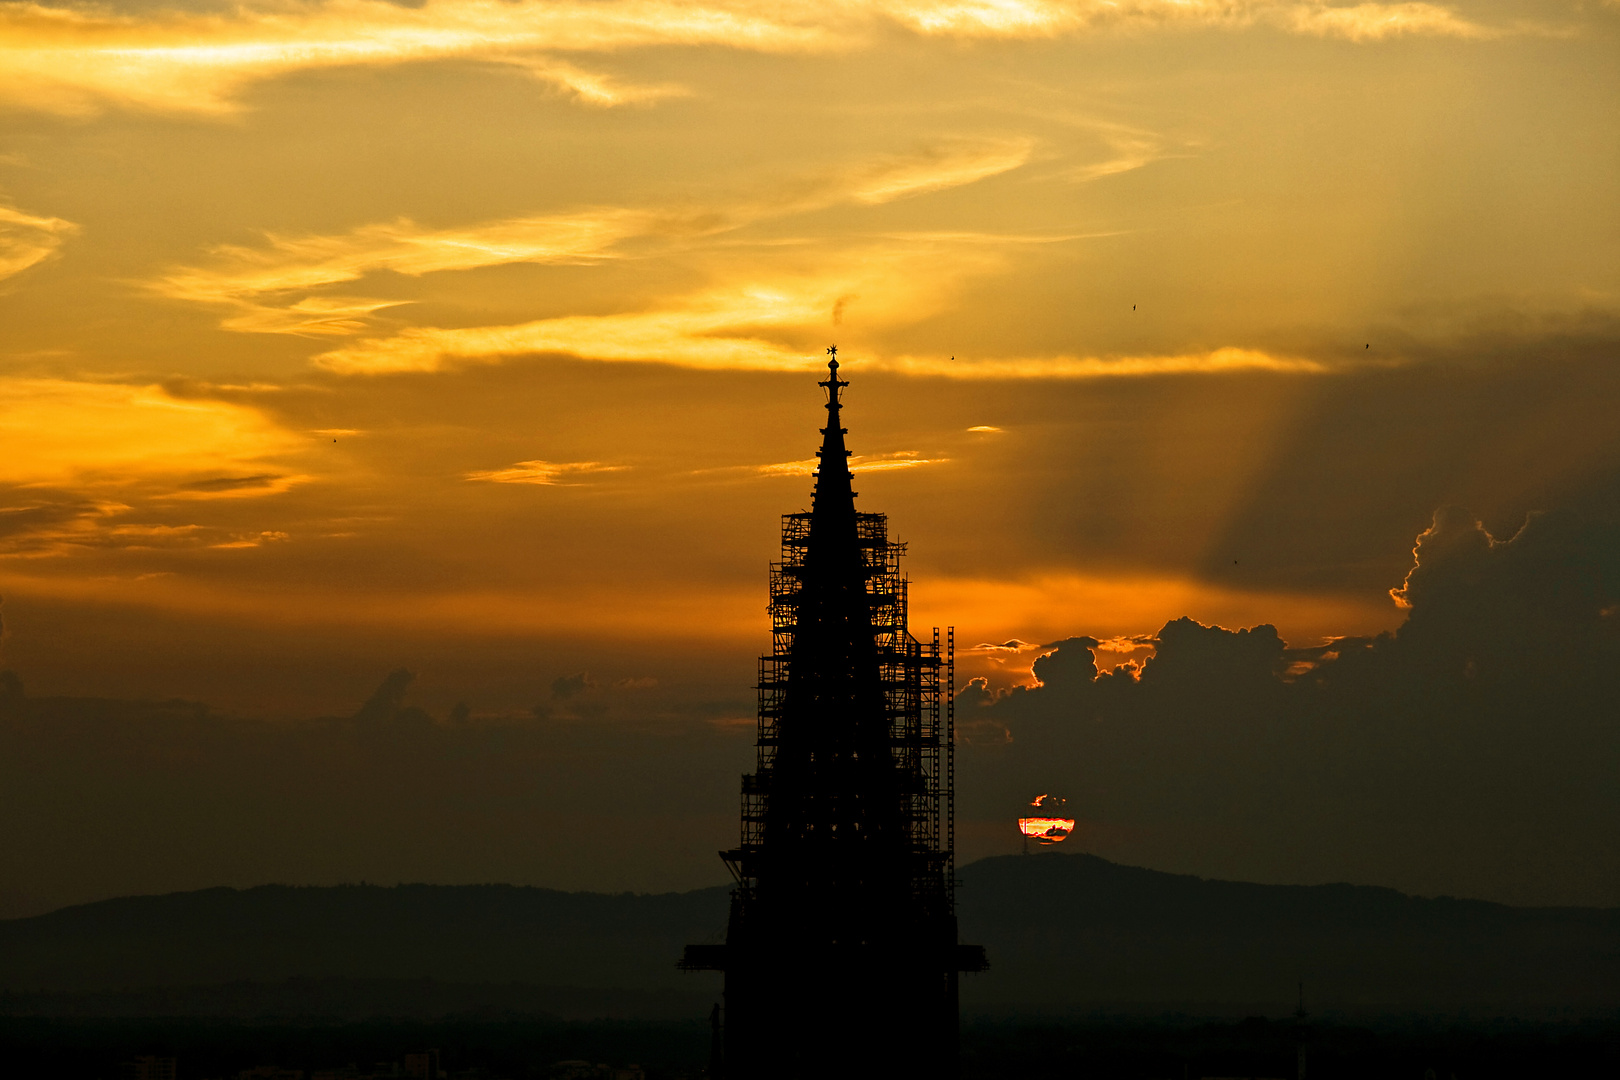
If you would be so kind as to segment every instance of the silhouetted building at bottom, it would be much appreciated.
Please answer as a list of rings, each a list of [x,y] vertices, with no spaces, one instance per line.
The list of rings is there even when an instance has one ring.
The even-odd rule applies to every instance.
[[[953,955],[897,952],[889,958],[856,955],[860,949],[761,952],[727,961],[725,1049],[720,1072],[728,1078],[801,1077],[954,1077],[958,1055],[956,971],[944,970],[958,962]]]
[[[982,947],[958,945],[955,913],[952,726],[953,638],[920,643],[907,626],[907,582],[898,565],[905,546],[889,540],[883,514],[857,513],[840,418],[838,363],[829,363],[828,412],[811,511],[784,517],[781,562],[772,566],[770,594],[774,649],[761,661],[757,770],[742,779],[742,844],[721,856],[736,878],[725,945],[688,946],[681,967],[726,972],[720,1070],[732,1080],[791,1080],[802,1077],[942,1077],[954,1074],[958,1053],[958,974],[986,967]]]
[[[138,1056],[120,1065],[120,1080],[176,1080],[176,1059],[168,1057],[146,1056]]]

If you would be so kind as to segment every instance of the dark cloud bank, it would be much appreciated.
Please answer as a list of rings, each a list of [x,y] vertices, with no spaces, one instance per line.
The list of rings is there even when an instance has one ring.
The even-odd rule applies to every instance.
[[[1419,539],[1415,564],[1394,598],[1411,609],[1396,633],[1290,650],[1270,625],[1232,631],[1182,618],[1165,625],[1147,662],[1099,675],[1091,637],[1063,641],[1033,666],[1041,685],[997,694],[977,680],[958,696],[959,723],[968,736],[961,776],[965,817],[992,817],[1043,791],[1061,792],[1082,824],[1077,841],[1110,857],[1218,876],[1271,881],[1349,880],[1526,903],[1616,905],[1620,900],[1620,543],[1614,532],[1563,512],[1532,516],[1513,538],[1498,542],[1466,511],[1447,507]]]
[[[1016,850],[1011,820],[1035,793],[1060,792],[1083,825],[1067,845],[1135,865],[1268,883],[1345,881],[1521,903],[1620,906],[1620,545],[1613,531],[1564,512],[1532,517],[1511,540],[1494,541],[1469,513],[1443,509],[1420,539],[1416,563],[1397,595],[1411,610],[1398,633],[1291,650],[1269,625],[1232,631],[1181,618],[1164,626],[1146,663],[1098,675],[1090,637],[1059,642],[1033,668],[1042,685],[997,694],[977,682],[960,692],[959,816],[964,857]],[[410,674],[396,671],[351,716],[286,723],[231,718],[194,703],[27,697],[15,675],[0,680],[0,917],[106,896],[268,882],[511,882],[577,889],[687,889],[724,881],[714,852],[735,838],[737,776],[753,758],[744,687],[727,702],[652,701],[639,680],[601,683],[584,673],[562,675],[528,716],[480,717],[460,705],[439,719],[409,704]]]
[[[423,881],[443,883],[513,882],[576,889],[685,889],[718,883],[725,875],[714,853],[735,831],[735,786],[749,745],[739,732],[712,719],[744,710],[742,702],[688,703],[682,713],[649,708],[643,695],[593,688],[583,676],[562,677],[553,698],[526,715],[479,716],[460,703],[439,719],[408,702],[413,675],[403,669],[389,674],[351,716],[272,722],[222,715],[197,702],[28,697],[13,672],[0,673],[0,916],[22,916],[91,898],[226,885]]]

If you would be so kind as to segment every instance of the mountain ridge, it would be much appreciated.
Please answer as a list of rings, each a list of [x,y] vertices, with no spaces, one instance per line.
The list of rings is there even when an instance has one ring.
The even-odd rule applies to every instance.
[[[1481,900],[1412,897],[1392,889],[1343,883],[1301,886],[1235,882],[1122,866],[1090,854],[996,856],[962,867],[959,906],[963,940],[987,945],[992,970],[963,980],[963,1006],[969,1010],[1059,1013],[1111,1005],[1193,1002],[1214,1010],[1287,1000],[1302,979],[1317,1002],[1344,1008],[1611,1008],[1620,998],[1620,909],[1516,908]],[[729,887],[718,886],[681,893],[583,893],[504,884],[359,886],[270,885],[108,899],[0,924],[0,1011],[67,996],[307,980],[349,983],[394,1002],[400,995],[374,989],[391,981],[524,986],[523,1001],[564,1001],[612,990],[661,1012],[719,994],[718,979],[677,973],[673,964],[685,943],[723,938]],[[472,995],[484,1007],[498,1007],[499,997]]]

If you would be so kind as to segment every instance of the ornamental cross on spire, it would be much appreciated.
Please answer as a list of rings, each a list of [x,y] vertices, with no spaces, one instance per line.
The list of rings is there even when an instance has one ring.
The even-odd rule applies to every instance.
[[[826,353],[831,357],[828,364],[829,370],[829,379],[818,384],[828,389],[828,406],[830,410],[836,410],[840,403],[839,398],[839,389],[850,384],[838,378],[837,345],[827,347]]]

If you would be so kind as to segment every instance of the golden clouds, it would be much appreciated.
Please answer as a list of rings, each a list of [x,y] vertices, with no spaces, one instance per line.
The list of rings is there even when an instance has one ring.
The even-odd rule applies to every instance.
[[[950,280],[974,261],[964,258],[950,268],[928,267],[930,245],[895,245],[868,250],[838,267],[729,282],[687,297],[673,298],[654,310],[597,316],[563,316],[507,326],[459,328],[412,327],[393,336],[370,339],[319,354],[314,363],[345,375],[437,370],[473,363],[492,363],[521,354],[558,353],[589,360],[659,362],[704,369],[753,370],[801,370],[821,349],[808,344],[811,334],[817,340],[855,296],[867,325],[883,325],[918,317],[938,308]],[[786,339],[804,338],[803,345]]]
[[[1171,355],[1082,357],[1061,355],[1046,357],[959,359],[943,361],[936,357],[903,356],[877,361],[881,367],[906,373],[965,379],[1074,379],[1227,373],[1245,371],[1266,371],[1297,374],[1320,374],[1329,370],[1325,364],[1309,359],[1273,355],[1262,350],[1226,347],[1206,352]],[[975,426],[972,431],[994,431],[999,429]]]
[[[884,454],[851,456],[848,463],[851,471],[857,473],[905,469],[949,462],[949,458],[923,458],[918,451],[900,451]],[[744,468],[758,476],[811,476],[820,464],[816,458],[776,463]]]
[[[865,171],[866,175],[856,179],[850,194],[856,202],[878,203],[967,184],[1018,168],[1028,161],[1034,142],[1030,139],[1012,139],[977,143],[963,143],[931,149],[913,158],[879,163]]]
[[[468,472],[464,478],[468,480],[513,484],[524,484],[548,486],[570,485],[576,483],[573,477],[595,473],[621,471],[628,466],[608,465],[593,461],[579,462],[549,462],[541,460],[521,461],[504,469]]]
[[[1365,41],[1410,34],[1480,37],[1492,33],[1444,6],[1422,2],[1366,3],[1344,8],[1318,0],[839,0],[762,3],[757,0],[681,3],[674,0],[517,0],[430,0],[416,8],[373,0],[308,0],[208,14],[170,10],[142,16],[24,2],[0,3],[0,98],[28,108],[85,113],[108,105],[167,111],[221,113],[235,109],[234,97],[249,83],[310,69],[458,59],[519,66],[585,104],[616,105],[651,100],[682,91],[676,86],[634,84],[582,68],[564,57],[652,46],[719,47],[762,52],[826,53],[866,48],[893,27],[928,37],[972,39],[1046,38],[1119,28],[1131,30],[1268,25],[1294,32]]]
[[[263,530],[255,535],[247,536],[229,541],[215,543],[209,546],[217,550],[223,550],[257,548],[266,543],[271,543],[289,540],[289,534],[279,530]]]
[[[726,203],[690,206],[585,208],[558,215],[527,216],[441,229],[426,228],[406,218],[361,226],[342,234],[293,237],[270,234],[261,247],[226,245],[213,249],[211,266],[178,268],[150,283],[153,291],[173,299],[227,307],[233,311],[221,326],[239,332],[342,336],[364,332],[370,314],[405,302],[320,292],[383,271],[414,277],[517,263],[583,265],[627,257],[622,245],[631,240],[690,242],[771,219],[848,203],[875,205],[973,183],[1019,168],[1029,160],[1035,141],[1027,138],[958,138],[925,145],[913,152],[858,161]],[[363,364],[366,370],[427,370],[438,363],[416,360]],[[346,371],[347,360],[327,365]]]
[[[805,353],[736,329],[751,324],[806,324],[826,310],[807,299],[760,288],[739,295],[698,297],[687,309],[603,316],[568,316],[503,327],[450,328],[410,328],[394,336],[369,340],[320,354],[314,361],[326,369],[345,374],[377,374],[412,371],[427,372],[470,362],[496,362],[518,354],[559,353],[592,360],[665,362],[696,368],[724,369],[793,370],[803,366]]]
[[[1373,41],[1402,35],[1427,35],[1479,39],[1499,36],[1501,31],[1464,20],[1448,7],[1425,3],[1364,3],[1351,6],[1334,6],[1319,4],[1291,5],[1276,18],[1280,25],[1295,32],[1327,37],[1339,37],[1354,41]]]
[[[515,64],[590,104],[616,104],[668,94],[668,87],[624,87],[612,79],[546,55],[546,51],[599,51],[655,43],[722,44],[734,39],[768,47],[789,28],[741,23],[726,13],[658,3],[501,3],[494,0],[435,0],[416,9],[373,0],[331,0],[239,9],[227,15],[165,11],[145,18],[29,3],[0,4],[0,97],[24,106],[62,112],[86,112],[108,104],[153,110],[216,113],[234,109],[233,96],[251,82],[309,69],[459,59]]]
[[[256,410],[224,401],[180,399],[158,387],[37,378],[0,378],[0,439],[14,451],[0,456],[0,482],[15,484],[65,484],[138,481],[158,477],[188,477],[216,470],[239,474],[253,470],[263,490],[274,490],[275,484],[254,466],[295,447],[296,440]]]
[[[1423,2],[1367,3],[1341,7],[1321,0],[1077,0],[959,0],[920,4],[894,0],[881,6],[887,16],[921,34],[943,36],[1020,38],[1047,37],[1111,29],[1145,30],[1208,27],[1236,29],[1257,25],[1277,27],[1291,32],[1369,41],[1404,35],[1422,35],[1473,38],[1492,36],[1496,32],[1463,18],[1448,6]]]
[[[857,296],[866,328],[898,325],[923,318],[942,307],[958,277],[974,265],[967,259],[953,260],[948,267],[913,250],[856,258],[857,271],[735,285],[686,298],[663,310],[599,316],[567,316],[502,327],[413,328],[320,353],[314,363],[334,372],[357,375],[439,371],[470,363],[494,363],[523,354],[554,353],[588,360],[650,362],[710,370],[805,370],[819,362],[820,346],[808,344],[833,328],[830,312]],[[1262,350],[1228,347],[1201,353],[1149,356],[1073,356],[964,358],[886,354],[879,346],[857,344],[864,365],[911,375],[980,380],[1077,379],[1265,371],[1299,374],[1325,373],[1327,366],[1312,359],[1274,355]]]
[[[52,256],[61,246],[67,236],[77,231],[76,224],[58,218],[36,216],[0,204],[0,279],[14,275]]]
[[[607,257],[612,246],[630,237],[681,228],[681,223],[654,213],[612,208],[557,216],[516,218],[453,229],[427,229],[405,219],[365,225],[340,235],[292,237],[270,235],[264,247],[223,246],[214,250],[214,267],[177,269],[153,283],[153,290],[175,299],[228,306],[237,312],[222,323],[227,330],[345,336],[365,329],[364,316],[399,302],[329,295],[306,295],[314,290],[355,281],[370,273],[385,271],[411,276],[513,263],[582,263]]]
[[[1286,639],[1303,642],[1343,633],[1373,633],[1398,625],[1401,615],[1391,605],[1353,596],[1240,590],[1189,577],[1136,574],[1099,575],[1057,572],[1015,579],[977,578],[943,578],[924,581],[913,590],[914,621],[921,626],[953,620],[991,639],[1022,634],[1046,641],[1070,635],[1081,625],[1096,637],[1133,634],[1189,613],[1201,621],[1233,626],[1270,623],[1278,627]]]

